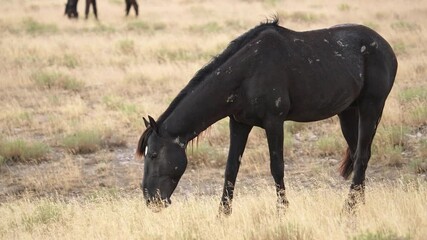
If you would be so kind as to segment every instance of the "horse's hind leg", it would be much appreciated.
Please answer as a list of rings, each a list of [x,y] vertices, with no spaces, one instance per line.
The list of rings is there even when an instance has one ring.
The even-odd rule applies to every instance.
[[[220,207],[220,213],[227,215],[231,214],[232,208],[232,202],[234,190],[234,186],[236,181],[237,174],[240,166],[240,161],[245,148],[248,136],[253,126],[246,125],[238,122],[232,117],[230,117],[230,145],[226,168],[225,172],[225,176],[224,187]]]
[[[345,156],[341,163],[340,170],[342,176],[347,179],[352,172],[353,171],[354,155],[356,151],[358,138],[358,133],[359,117],[358,108],[354,106],[351,106],[339,114],[338,114],[340,122],[342,133],[348,145],[347,151]]]
[[[380,86],[381,79],[377,79],[377,83],[376,88],[366,89],[363,91],[361,97],[358,102],[359,118],[358,141],[354,159],[354,173],[349,195],[345,205],[345,210],[348,212],[353,212],[355,207],[360,202],[364,203],[364,186],[365,174],[371,154],[371,147],[374,136],[381,117],[385,102],[390,89],[387,88],[385,83],[383,88],[377,86]]]

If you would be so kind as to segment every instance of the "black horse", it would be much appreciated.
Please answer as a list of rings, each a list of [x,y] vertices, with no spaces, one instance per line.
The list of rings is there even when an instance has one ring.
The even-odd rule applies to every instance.
[[[125,0],[126,6],[126,10],[125,8],[126,14],[126,16],[128,16],[131,8],[133,5],[133,7],[135,11],[135,15],[138,16],[139,12],[137,0]]]
[[[173,101],[156,122],[151,116],[148,121],[144,119],[147,128],[139,139],[136,155],[145,157],[143,181],[141,187],[148,205],[157,204],[164,206],[170,205],[170,198],[186,168],[187,162],[185,150],[188,142],[215,122],[228,116],[230,120],[230,145],[225,174],[225,180],[220,209],[225,214],[231,214],[231,205],[236,178],[249,133],[254,125],[265,129],[270,153],[270,169],[275,183],[279,207],[288,206],[285,194],[283,146],[284,133],[283,122],[287,120],[302,122],[317,121],[338,115],[343,135],[348,145],[347,154],[341,165],[341,175],[346,179],[354,171],[350,192],[344,208],[351,211],[357,203],[364,200],[364,187],[365,173],[371,154],[371,145],[380,120],[385,102],[394,82],[397,69],[397,60],[391,47],[380,35],[365,26],[357,25],[341,25],[315,31],[297,32],[279,26],[278,21],[274,20],[257,26],[231,42],[225,50],[199,71]]]
[[[77,9],[78,0],[68,0],[65,6],[65,10],[64,15],[67,15],[69,19],[70,18],[78,18],[78,14]]]

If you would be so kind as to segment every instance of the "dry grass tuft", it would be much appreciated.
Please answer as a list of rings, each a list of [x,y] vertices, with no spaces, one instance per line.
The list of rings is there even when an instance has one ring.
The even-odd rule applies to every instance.
[[[291,204],[285,215],[277,215],[273,189],[261,185],[237,196],[233,215],[225,218],[217,218],[218,199],[209,196],[199,197],[178,197],[170,207],[156,214],[149,210],[140,196],[120,196],[114,191],[99,193],[90,198],[65,202],[57,199],[45,199],[30,201],[25,199],[0,206],[1,219],[0,224],[0,236],[5,238],[14,237],[22,239],[48,239],[60,236],[64,239],[84,238],[88,239],[99,238],[121,238],[132,239],[140,237],[155,239],[173,238],[178,239],[377,239],[422,239],[427,233],[425,225],[427,192],[425,183],[415,181],[407,183],[391,183],[366,187],[368,188],[366,205],[360,206],[358,216],[348,216],[341,214],[341,208],[344,198],[341,191],[324,186],[310,190],[297,190],[291,187],[288,191]]]

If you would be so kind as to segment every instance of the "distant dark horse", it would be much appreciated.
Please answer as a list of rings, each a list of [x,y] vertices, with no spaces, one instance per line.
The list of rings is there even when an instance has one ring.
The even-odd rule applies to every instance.
[[[65,6],[65,10],[64,15],[67,15],[69,19],[70,18],[78,18],[77,6],[78,0],[68,0]]]
[[[98,18],[97,13],[97,9],[96,0],[86,0],[85,11],[85,17],[87,20],[89,13],[90,5],[92,5],[94,15],[97,20]]]
[[[126,6],[126,16],[130,15],[129,14],[129,12],[132,6],[133,6],[133,7],[135,11],[135,15],[138,16],[139,12],[138,11],[138,5],[137,0],[125,0]]]
[[[344,137],[348,145],[347,154],[341,165],[341,175],[347,179],[354,170],[350,192],[344,208],[351,213],[357,203],[364,200],[364,187],[365,173],[371,154],[371,145],[380,120],[385,102],[394,82],[397,69],[397,60],[391,47],[382,37],[369,28],[358,25],[341,25],[326,29],[304,32],[297,32],[278,26],[278,20],[257,26],[231,42],[225,50],[199,71],[156,121],[151,117],[145,123],[147,128],[140,138],[137,149],[137,155],[145,157],[143,181],[141,187],[148,205],[157,204],[164,206],[170,204],[170,198],[186,168],[187,162],[185,150],[188,142],[215,122],[228,116],[230,120],[230,145],[225,174],[225,179],[220,210],[226,214],[231,214],[231,205],[236,178],[249,133],[254,125],[265,129],[270,153],[270,167],[275,183],[279,207],[287,206],[288,202],[285,194],[283,144],[284,135],[283,122],[287,120],[302,122],[317,121],[338,115]]]
[[[64,15],[65,14],[66,15],[70,18],[78,18],[78,14],[77,10],[78,0],[68,0],[66,4],[65,11]],[[94,14],[96,19],[97,19],[97,11],[96,0],[86,0],[85,13],[85,17],[87,20],[89,13],[90,5],[92,5]]]

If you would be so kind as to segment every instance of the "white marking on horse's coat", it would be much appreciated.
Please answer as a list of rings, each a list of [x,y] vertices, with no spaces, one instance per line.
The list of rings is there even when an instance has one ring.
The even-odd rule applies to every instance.
[[[176,138],[175,138],[173,142],[177,144],[182,148],[186,147],[185,146],[185,144],[181,142],[180,141],[179,137],[178,137]]]
[[[230,94],[232,95],[229,95],[226,101],[227,103],[231,103],[234,102],[234,101],[236,97],[236,95],[234,94]]]
[[[217,69],[216,74],[217,76],[220,75],[221,72],[220,69]]]
[[[375,41],[371,43],[370,46],[377,48],[378,48],[378,45]]]
[[[257,53],[258,51],[258,49],[256,49],[255,48],[254,53]]]
[[[148,152],[148,146],[146,146],[144,154],[144,156],[146,156]]]
[[[361,48],[361,53],[364,53],[366,50],[366,46],[363,45]]]
[[[327,43],[328,43],[330,42],[326,39],[322,40]]]
[[[342,57],[342,54],[336,51],[334,51],[334,55],[338,57]]]
[[[348,45],[349,44],[344,44],[343,42],[339,40],[338,42],[337,40],[337,44],[342,47],[347,47]]]
[[[240,164],[242,156],[242,154],[241,156],[240,154],[238,160]]]
[[[316,62],[320,62],[320,59],[316,59]]]
[[[313,63],[313,60],[310,58],[307,59],[310,65],[311,64]]]
[[[295,38],[293,41],[296,42],[300,42],[304,43],[304,40]]]
[[[178,170],[178,166],[177,166],[173,169]]]
[[[255,44],[259,44],[262,40],[259,40],[255,42],[257,43]]]
[[[232,72],[232,67],[228,67],[228,69],[226,71],[227,74],[231,74]]]
[[[277,108],[278,108],[280,104],[281,100],[281,98],[280,96],[277,100],[276,98],[275,105]]]

